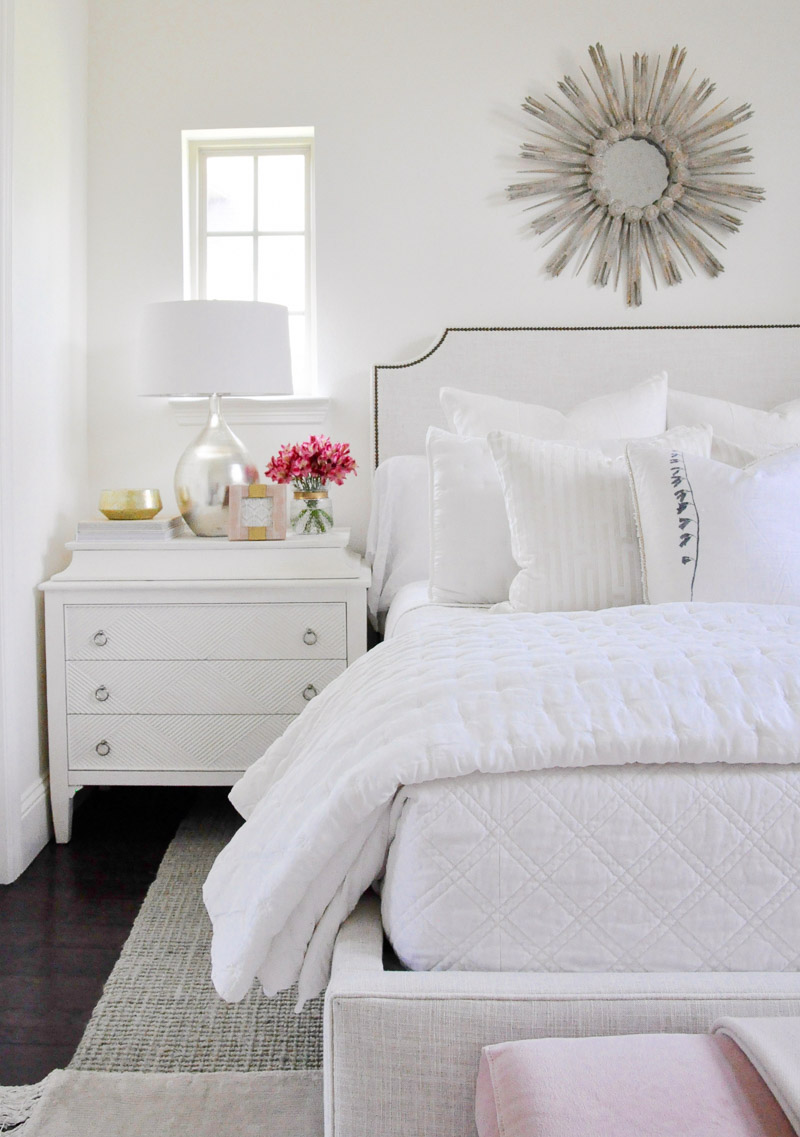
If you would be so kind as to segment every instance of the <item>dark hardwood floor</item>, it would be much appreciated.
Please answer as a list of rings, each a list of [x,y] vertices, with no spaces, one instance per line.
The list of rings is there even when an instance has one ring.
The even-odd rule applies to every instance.
[[[0,1085],[30,1084],[69,1062],[166,849],[195,794],[192,789],[121,787],[93,792],[75,813],[73,841],[67,846],[48,845],[17,881],[0,889]]]

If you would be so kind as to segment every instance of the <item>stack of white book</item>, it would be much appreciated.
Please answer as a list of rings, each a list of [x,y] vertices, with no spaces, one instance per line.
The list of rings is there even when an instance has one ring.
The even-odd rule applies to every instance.
[[[125,541],[164,541],[172,539],[186,529],[181,516],[177,515],[172,517],[135,520],[118,520],[98,519],[78,521],[76,531],[76,541],[82,543]]]

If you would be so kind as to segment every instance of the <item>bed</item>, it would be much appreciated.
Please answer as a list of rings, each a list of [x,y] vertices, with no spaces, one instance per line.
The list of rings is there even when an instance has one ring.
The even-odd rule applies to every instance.
[[[331,979],[325,997],[327,1133],[471,1135],[475,1072],[481,1045],[519,1037],[706,1030],[720,1015],[800,1014],[796,861],[800,806],[800,695],[795,687],[800,608],[664,603],[571,611],[568,592],[558,611],[500,613],[488,604],[429,603],[416,551],[373,606],[388,635],[382,648],[311,707],[283,746],[279,743],[233,797],[251,824],[211,877],[205,894],[216,928],[215,982],[226,997],[241,997],[255,972],[269,992],[301,978],[301,998]],[[438,391],[447,386],[565,409],[641,382],[654,369],[666,371],[678,390],[766,409],[798,397],[799,327],[656,329],[455,329],[418,360],[375,370],[376,462],[422,455],[428,427],[443,426]],[[526,704],[496,680],[510,659],[528,685],[545,659],[552,678],[536,723],[520,721]],[[277,851],[261,863],[270,807],[302,850],[290,872]],[[643,675],[605,672],[621,636],[635,651]],[[436,726],[421,721],[419,688],[437,692]],[[423,728],[436,760],[414,756],[415,739]],[[383,875],[382,897],[357,900],[372,877]],[[651,554],[651,589],[672,588]],[[578,698],[586,705],[586,730],[571,732]],[[384,925],[401,964],[384,964]],[[485,736],[484,725],[506,719],[507,736]],[[640,700],[644,671],[649,688],[667,683],[657,698]],[[313,771],[325,773],[311,797],[300,799]],[[634,733],[618,725],[633,707]],[[473,722],[460,704],[481,706]],[[497,656],[487,679],[481,659]],[[414,686],[391,679],[414,674]],[[397,737],[386,739],[387,716]]]

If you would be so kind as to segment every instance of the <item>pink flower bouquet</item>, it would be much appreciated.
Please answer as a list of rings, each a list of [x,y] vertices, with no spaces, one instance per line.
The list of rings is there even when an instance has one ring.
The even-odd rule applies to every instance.
[[[265,472],[266,478],[282,484],[299,483],[297,489],[308,491],[321,490],[330,480],[340,486],[348,474],[356,471],[356,461],[351,457],[349,443],[332,443],[328,437],[312,435],[308,440],[300,444],[283,445],[276,456],[270,459]]]
[[[294,491],[294,503],[292,509],[292,524],[295,531],[306,534],[323,532],[332,527],[333,523],[326,487],[330,481],[340,486],[348,474],[357,472],[355,460],[351,457],[349,443],[332,443],[328,437],[312,435],[307,441],[299,444],[283,445],[277,454],[270,459],[265,471],[265,478],[281,484],[292,484]]]

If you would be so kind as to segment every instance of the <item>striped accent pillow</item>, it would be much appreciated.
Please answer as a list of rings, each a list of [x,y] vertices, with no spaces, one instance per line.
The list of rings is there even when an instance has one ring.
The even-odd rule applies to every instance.
[[[641,563],[626,457],[611,456],[557,442],[542,441],[507,432],[492,432],[488,439],[503,487],[514,558],[520,570],[510,585],[509,599],[512,609],[520,611],[569,611],[596,610],[643,603]],[[707,427],[682,427],[659,436],[659,445],[708,456],[713,432]]]

